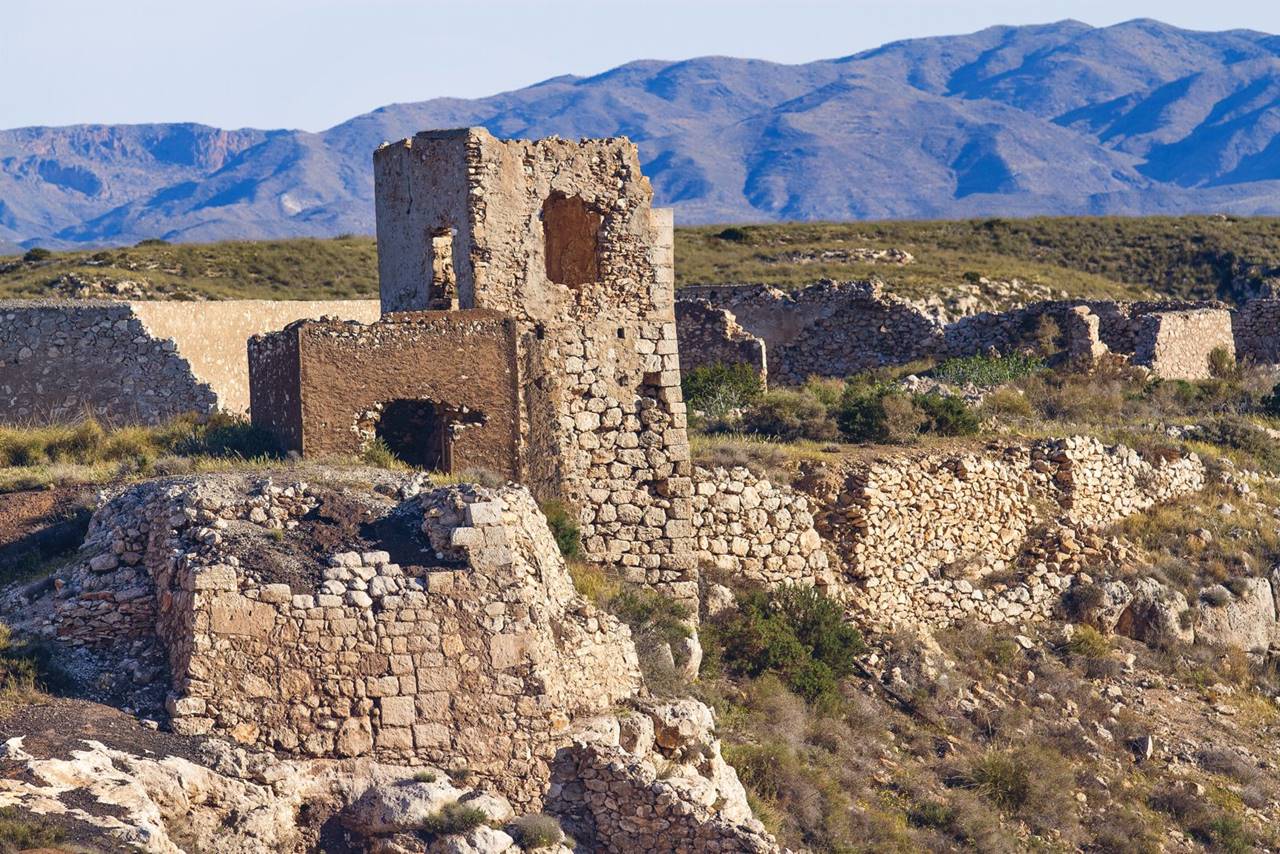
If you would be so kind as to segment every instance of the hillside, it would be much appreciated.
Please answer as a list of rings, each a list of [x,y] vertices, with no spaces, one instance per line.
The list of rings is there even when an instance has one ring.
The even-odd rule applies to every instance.
[[[890,290],[914,299],[1009,286],[1010,296],[1033,299],[1059,295],[1132,298],[1158,293],[1173,297],[1216,298],[1235,301],[1267,291],[1280,275],[1280,220],[1265,218],[1185,217],[1177,218],[1053,218],[915,222],[793,223],[762,226],[683,228],[676,231],[677,283],[685,285],[761,282],[790,288],[826,277],[845,279],[882,278]],[[65,251],[0,258],[0,298],[85,297],[211,299],[246,298],[281,299],[371,298],[377,295],[376,250],[372,238],[350,236],[330,239],[174,244],[152,241],[128,248]],[[862,259],[857,250],[900,250],[913,256],[909,264]]]
[[[428,128],[481,124],[500,137],[627,135],[637,142],[661,204],[675,206],[682,223],[795,220],[1213,212],[1280,213],[1276,121],[1280,104],[1280,37],[1251,31],[1191,32],[1149,19],[1101,28],[1070,21],[898,42],[851,56],[793,66],[727,57],[633,62],[589,78],[563,76],[475,101],[449,98],[386,106],[321,132],[214,128],[196,124],[92,125],[0,131],[0,240],[30,245],[121,244],[151,237],[198,241],[369,233],[373,223],[370,154],[378,144]]]

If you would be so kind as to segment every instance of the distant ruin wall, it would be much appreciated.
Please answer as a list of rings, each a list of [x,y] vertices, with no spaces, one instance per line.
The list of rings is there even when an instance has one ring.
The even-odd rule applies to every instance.
[[[216,392],[199,378],[173,342],[153,337],[128,303],[36,301],[0,303],[0,422],[15,424],[69,422],[90,415],[111,423],[158,423],[185,412],[209,413],[217,404]]]
[[[743,329],[729,310],[715,307],[702,300],[682,300],[676,303],[677,332],[682,371],[686,371],[721,364],[745,364],[751,367],[763,383],[768,383],[765,342]]]
[[[1280,364],[1280,299],[1258,299],[1246,302],[1232,314],[1232,329],[1237,357],[1243,360],[1248,360],[1261,364]]]
[[[1210,357],[1215,350],[1223,351],[1234,359],[1235,352],[1230,311],[1219,309],[1197,309],[1199,310],[1164,312],[1138,316],[1133,361],[1137,364],[1149,366],[1155,373],[1166,379],[1196,380],[1210,378],[1211,373]]]
[[[822,282],[788,293],[766,286],[696,286],[680,289],[677,304],[681,320],[695,329],[681,329],[681,360],[688,365],[733,355],[724,345],[724,336],[706,335],[704,317],[709,309],[728,310],[746,333],[763,341],[772,377],[788,385],[803,382],[809,375],[843,377],[880,366],[905,364],[917,359],[961,357],[1040,346],[1046,333],[1055,333],[1053,345],[1063,346],[1073,310],[1083,306],[1098,318],[1098,336],[1111,352],[1133,356],[1135,361],[1173,379],[1207,376],[1208,352],[1218,346],[1232,347],[1231,313],[1217,301],[1149,301],[1063,300],[1039,302],[1006,311],[972,314],[945,325],[908,301],[884,292],[878,282]],[[1243,320],[1237,317],[1235,336],[1249,338],[1235,349],[1260,361],[1280,361],[1280,348],[1271,341],[1280,310],[1269,305],[1279,301],[1254,301]]]
[[[293,320],[329,315],[373,321],[378,315],[378,301],[255,301],[196,302],[136,301],[40,301],[0,302],[0,423],[42,423],[74,420],[89,414],[111,423],[159,423],[185,412],[207,413],[215,409],[243,414],[249,408],[247,342],[250,335],[281,328]]]

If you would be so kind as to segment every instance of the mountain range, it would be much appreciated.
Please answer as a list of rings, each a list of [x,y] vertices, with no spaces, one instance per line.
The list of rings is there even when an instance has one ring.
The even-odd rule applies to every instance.
[[[500,137],[627,135],[637,143],[660,204],[675,206],[679,223],[1091,214],[1280,213],[1280,36],[1245,30],[1197,33],[1144,18],[1100,29],[1070,20],[1045,25],[993,27],[968,35],[911,39],[841,58],[794,65],[725,57],[632,62],[591,77],[561,76],[518,90],[472,100],[444,98],[385,106],[321,132],[215,128],[197,124],[86,125],[0,130],[0,246],[120,244],[151,238],[188,241],[373,232],[371,153],[380,143],[430,128],[482,125]]]

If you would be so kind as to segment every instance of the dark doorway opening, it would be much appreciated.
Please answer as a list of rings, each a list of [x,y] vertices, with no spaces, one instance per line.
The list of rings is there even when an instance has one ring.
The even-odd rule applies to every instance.
[[[376,426],[376,434],[399,459],[410,465],[431,470],[448,471],[449,460],[448,445],[449,430],[439,407],[434,402],[426,400],[398,399],[386,402]]]

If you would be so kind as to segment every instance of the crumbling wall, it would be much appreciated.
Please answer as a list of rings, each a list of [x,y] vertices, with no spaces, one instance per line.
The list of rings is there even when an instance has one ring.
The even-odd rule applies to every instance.
[[[652,209],[652,189],[641,173],[636,148],[626,139],[503,141],[475,129],[426,133],[380,148],[374,157],[380,273],[384,310],[427,309],[432,297],[433,235],[452,235],[452,265],[459,308],[492,308],[517,321],[525,483],[541,498],[561,498],[579,513],[586,556],[621,566],[630,580],[657,586],[678,599],[695,600],[698,580],[691,553],[690,467],[673,300],[671,212]]]
[[[252,338],[249,345],[254,423],[273,431],[287,448],[308,456],[359,455],[375,437],[387,403],[394,401],[430,401],[438,410],[442,428],[452,434],[440,440],[450,455],[438,466],[454,471],[486,469],[510,478],[520,478],[519,404],[515,324],[510,318],[488,310],[396,313],[369,325],[334,320],[297,322],[278,333]]]
[[[869,620],[888,626],[918,622],[944,626],[969,615],[991,622],[1024,622],[1045,619],[1074,569],[1062,561],[1078,552],[1077,536],[1204,486],[1204,466],[1195,456],[1149,462],[1124,446],[1105,446],[1093,438],[1073,437],[966,453],[924,453],[850,465],[835,478],[801,481],[820,503],[815,526],[842,561],[835,589]],[[1027,565],[1018,563],[1023,556],[1039,552],[1045,557]]]
[[[750,334],[763,340],[773,376],[785,384],[801,383],[810,375],[842,377],[886,364],[897,364],[933,354],[939,345],[941,332],[938,323],[903,299],[883,293],[881,282],[836,282],[825,280],[808,287],[787,293],[767,286],[705,287],[682,288],[679,294],[681,302],[700,300],[730,311],[740,325]]]
[[[834,583],[833,563],[814,525],[814,500],[785,486],[774,484],[743,467],[710,469],[694,467],[693,523],[695,536],[695,555],[702,565],[714,568],[727,577],[767,585],[777,585],[791,582],[827,587]]]
[[[1232,329],[1236,354],[1240,359],[1262,364],[1280,364],[1280,299],[1255,299],[1245,303],[1232,314]]]
[[[273,555],[326,496],[316,484],[274,484],[241,476],[153,481],[131,488],[95,514],[80,565],[65,574],[55,620],[61,638],[79,643],[108,644],[128,638],[156,638],[168,656],[173,679],[169,708],[175,731],[188,735],[212,733],[254,748],[308,756],[371,756],[384,761],[466,768],[517,803],[538,807],[550,779],[550,762],[576,720],[604,712],[639,689],[640,674],[627,628],[577,595],[544,518],[524,489],[443,488],[370,511],[420,527],[438,565],[411,568],[395,563],[387,551],[337,552],[329,557],[318,585],[272,580]],[[146,603],[121,609],[121,601]]]
[[[70,421],[89,415],[109,423],[159,423],[189,411],[205,415],[217,406],[215,390],[197,377],[189,361],[178,352],[174,341],[154,338],[130,304],[100,301],[0,302],[0,421],[19,424]]]
[[[15,423],[70,421],[89,414],[110,423],[159,423],[186,412],[204,414],[216,409],[237,413],[246,413],[249,404],[246,342],[251,335],[281,327],[299,318],[329,315],[373,320],[377,315],[376,301],[240,301],[208,302],[39,300],[0,302],[0,421]]]
[[[1162,378],[1190,380],[1205,379],[1211,377],[1210,354],[1216,349],[1221,349],[1234,359],[1235,354],[1230,311],[1218,309],[1200,309],[1185,311],[1171,311],[1145,314],[1137,317],[1133,363],[1148,366]]]
[[[746,364],[758,375],[762,383],[767,383],[767,370],[765,342],[743,329],[729,310],[715,307],[703,300],[680,299],[675,304],[677,331],[681,366],[684,371],[721,364],[729,365]]]

